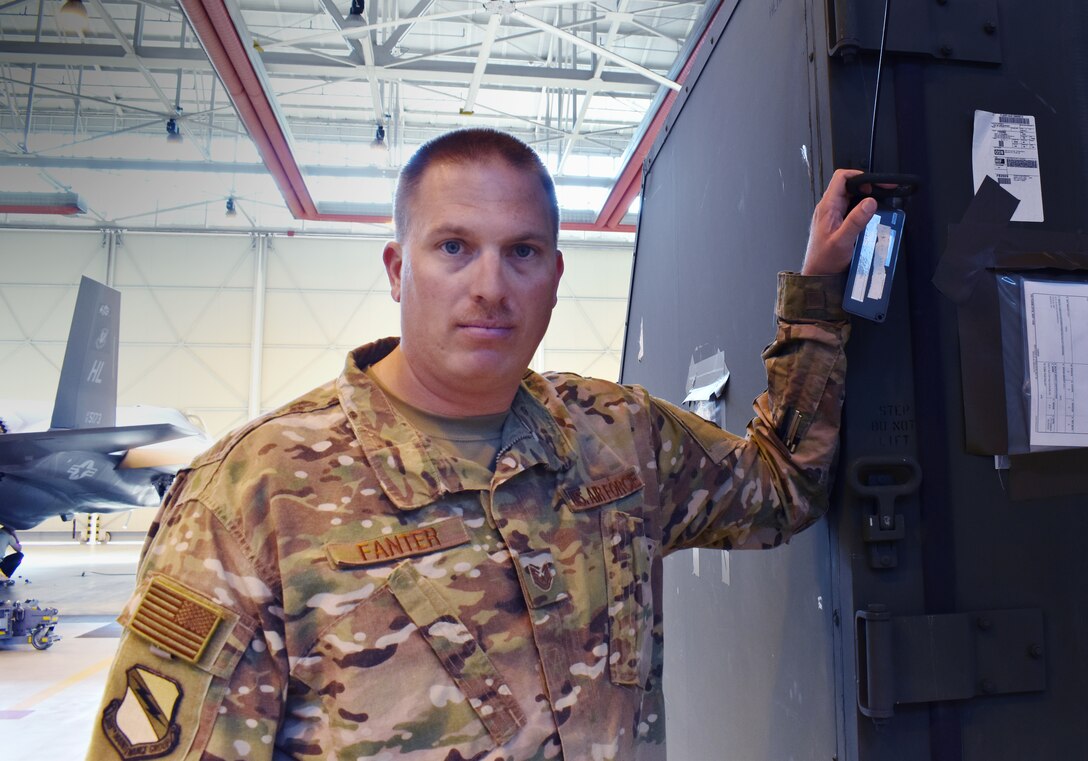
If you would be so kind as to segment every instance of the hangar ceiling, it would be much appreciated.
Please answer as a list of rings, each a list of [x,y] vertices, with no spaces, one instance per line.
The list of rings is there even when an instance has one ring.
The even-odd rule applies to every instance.
[[[402,161],[424,140],[454,127],[483,124],[511,131],[535,147],[555,174],[567,230],[631,231],[630,203],[638,189],[641,150],[646,150],[718,0],[476,0],[0,0],[0,213],[0,224],[165,229],[286,229],[308,231],[385,230],[393,179]],[[23,214],[40,198],[25,193],[78,193],[87,212],[65,217]]]

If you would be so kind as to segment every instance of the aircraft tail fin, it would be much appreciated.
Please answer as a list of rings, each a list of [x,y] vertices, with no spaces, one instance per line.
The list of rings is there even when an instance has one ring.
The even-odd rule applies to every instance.
[[[84,276],[81,281],[65,354],[50,427],[68,429],[114,427],[116,421],[120,292]]]

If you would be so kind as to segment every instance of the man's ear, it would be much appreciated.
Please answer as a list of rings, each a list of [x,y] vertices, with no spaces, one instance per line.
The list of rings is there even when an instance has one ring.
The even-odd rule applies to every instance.
[[[562,252],[556,249],[556,267],[555,288],[555,292],[553,300],[553,307],[557,305],[558,301],[558,286],[564,271],[564,261]]]
[[[403,251],[400,243],[396,241],[389,241],[383,251],[383,261],[391,287],[391,295],[394,301],[399,303],[401,299],[401,276],[403,264]]]

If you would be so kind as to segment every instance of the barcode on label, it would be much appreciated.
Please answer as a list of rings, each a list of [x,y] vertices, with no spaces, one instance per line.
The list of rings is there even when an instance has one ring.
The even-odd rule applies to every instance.
[[[1012,115],[999,115],[999,123],[1007,124],[1029,125],[1032,120],[1028,117]]]
[[[1038,168],[1038,163],[1036,160],[1028,159],[1008,158],[1007,161],[1007,165],[1011,168]]]
[[[1011,185],[1011,179],[1007,177],[998,177],[997,180],[999,184],[1004,185]]]

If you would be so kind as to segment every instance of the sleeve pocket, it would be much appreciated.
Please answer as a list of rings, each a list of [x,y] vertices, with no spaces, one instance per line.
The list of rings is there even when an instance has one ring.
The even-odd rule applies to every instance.
[[[643,685],[647,677],[652,655],[653,602],[651,576],[652,564],[656,543],[645,537],[643,519],[615,510],[601,513],[603,541],[608,584],[609,648],[610,675],[614,683],[625,685]]]
[[[411,563],[405,562],[393,571],[389,579],[389,588],[457,686],[462,692],[497,745],[502,745],[509,741],[526,720],[509,687],[476,639],[459,618],[453,608],[433,585],[419,574]]]

